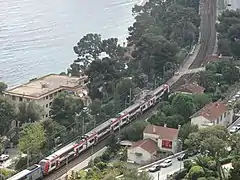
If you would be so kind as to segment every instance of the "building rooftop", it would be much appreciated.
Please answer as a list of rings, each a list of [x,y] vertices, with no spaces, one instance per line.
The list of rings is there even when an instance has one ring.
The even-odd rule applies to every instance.
[[[158,135],[159,137],[160,138],[166,140],[172,140],[172,141],[178,137],[179,131],[178,129],[170,128],[161,126],[157,126],[149,124],[149,125],[145,126],[147,127],[145,128],[143,133],[152,134]]]
[[[205,89],[204,87],[197,85],[199,84],[193,83],[191,84],[185,84],[181,86],[177,89],[177,91],[189,93],[200,94],[204,93]]]
[[[151,154],[156,152],[158,148],[157,145],[157,143],[150,139],[143,139],[145,140],[141,140],[134,143],[130,148],[133,148],[140,147]]]
[[[64,75],[51,74],[40,78],[32,80],[31,81],[27,83],[8,90],[4,93],[6,94],[18,96],[23,96],[29,98],[33,98],[37,99],[53,91],[60,90],[64,88],[67,89],[71,89],[76,88],[80,86],[80,82],[85,80],[86,76],[78,78],[76,77],[71,77]]]
[[[212,102],[203,107],[202,109],[197,112],[193,115],[190,117],[192,118],[200,116],[202,116],[211,121],[214,121],[215,120],[225,112],[228,110],[228,106],[225,103],[217,101],[218,102]]]

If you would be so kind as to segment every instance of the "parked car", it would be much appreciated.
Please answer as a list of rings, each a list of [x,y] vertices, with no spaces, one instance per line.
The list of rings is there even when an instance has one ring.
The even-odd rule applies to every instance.
[[[231,133],[235,133],[239,130],[237,126],[234,126],[230,128],[229,132]]]
[[[181,155],[177,157],[178,161],[181,161],[188,158],[188,154],[186,153],[182,154]]]
[[[159,165],[153,165],[153,166],[149,168],[149,172],[155,172],[160,170],[161,168],[161,166]]]
[[[240,123],[236,125],[236,127],[239,131],[240,130]]]
[[[172,165],[172,160],[170,159],[168,159],[166,160],[159,165],[163,168],[164,168],[168,167]]]
[[[0,161],[2,162],[8,160],[9,159],[9,155],[7,154],[2,154],[0,157]]]

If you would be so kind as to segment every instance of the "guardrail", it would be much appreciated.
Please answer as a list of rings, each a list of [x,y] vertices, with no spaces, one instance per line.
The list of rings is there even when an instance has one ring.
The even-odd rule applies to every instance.
[[[176,157],[186,152],[186,150],[179,152],[175,154],[162,159],[146,165],[139,168],[138,167],[138,171],[140,171],[148,168],[154,165],[161,163],[166,160],[169,159],[175,158]],[[115,177],[118,179],[124,176],[122,175]]]

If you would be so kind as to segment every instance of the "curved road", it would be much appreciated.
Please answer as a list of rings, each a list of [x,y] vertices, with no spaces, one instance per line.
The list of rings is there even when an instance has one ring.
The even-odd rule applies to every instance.
[[[212,54],[214,48],[215,42],[216,33],[215,30],[216,8],[216,0],[210,0],[212,1],[204,0],[203,1],[202,7],[200,7],[201,16],[202,18],[202,22],[200,30],[202,35],[201,36],[200,44],[196,48],[197,54],[190,56],[183,66],[179,69],[179,74],[178,76],[174,76],[169,80],[166,82],[171,86],[178,81],[183,74],[190,68],[190,69],[197,68],[202,65],[203,65],[206,60],[207,56]],[[66,166],[54,172],[50,175],[44,178],[46,180],[54,180],[60,177],[64,174],[70,169],[77,165],[79,163],[91,156],[91,148],[86,151],[78,158],[77,158],[72,161]],[[107,140],[104,140],[98,144],[94,147],[94,152],[96,152],[106,146]],[[140,118],[146,118],[150,116],[152,109],[149,113],[145,114]]]

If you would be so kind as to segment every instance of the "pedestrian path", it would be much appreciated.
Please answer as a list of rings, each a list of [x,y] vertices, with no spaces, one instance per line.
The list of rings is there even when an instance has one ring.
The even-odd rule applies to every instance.
[[[88,158],[77,165],[69,170],[68,172],[61,177],[56,180],[65,180],[68,175],[69,177],[72,173],[72,171],[75,171],[76,172],[81,170],[87,167],[89,163],[92,159],[94,159],[99,156],[100,156],[106,151],[107,147],[105,147],[100,150],[96,152],[96,153],[89,157]]]

